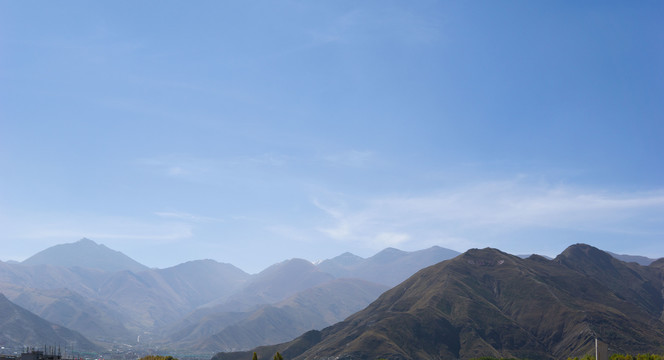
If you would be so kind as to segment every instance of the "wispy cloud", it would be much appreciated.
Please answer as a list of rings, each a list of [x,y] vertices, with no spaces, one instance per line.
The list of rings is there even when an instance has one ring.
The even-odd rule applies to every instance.
[[[271,153],[263,153],[261,154],[240,156],[235,158],[228,159],[226,162],[233,165],[252,165],[267,166],[276,167],[283,166],[287,164],[289,159],[287,156],[281,154]]]
[[[156,212],[155,215],[163,218],[180,220],[184,221],[197,223],[216,222],[222,222],[225,220],[218,218],[210,217],[192,214],[190,213],[175,211],[164,211],[162,212]]]
[[[197,181],[202,180],[212,174],[217,166],[214,160],[187,156],[165,156],[157,158],[146,158],[138,159],[137,162],[139,164],[155,170],[164,175],[170,177],[193,181]]]
[[[385,41],[397,41],[407,43],[432,43],[438,41],[442,36],[442,30],[439,25],[440,21],[439,17],[428,18],[411,12],[407,12],[402,8],[385,6],[378,12],[371,10],[363,9],[359,7],[339,16],[329,23],[311,32],[312,37],[318,44],[362,42],[370,40],[385,39]],[[376,38],[377,31],[383,37]]]
[[[91,239],[135,240],[157,243],[169,242],[193,237],[193,225],[184,221],[172,220],[149,220],[118,216],[62,213],[44,214],[26,216],[5,214],[0,214],[0,224],[3,228],[4,236],[15,239],[22,239],[26,241],[70,241],[86,237]]]
[[[139,221],[127,218],[107,217],[70,216],[62,218],[35,225],[30,229],[23,229],[20,238],[45,239],[54,238],[68,240],[85,237],[96,239],[141,240],[156,242],[166,242],[193,237],[193,230],[190,225],[180,222],[153,222]]]
[[[141,158],[136,161],[138,164],[154,170],[167,177],[195,182],[201,182],[212,181],[220,177],[231,175],[234,177],[240,177],[247,174],[245,172],[259,171],[284,166],[288,163],[289,159],[287,156],[273,153],[261,153],[263,154],[240,155],[240,156],[221,158],[205,158],[181,155],[173,155],[151,158]]]
[[[358,168],[363,167],[369,165],[373,161],[375,161],[375,156],[374,152],[370,151],[349,150],[349,151],[334,154],[330,154],[324,157],[324,161],[325,160],[335,165]]]
[[[530,183],[522,179],[507,181],[484,182],[453,189],[447,189],[413,196],[397,195],[363,199],[345,197],[341,200],[335,199],[334,206],[316,199],[312,203],[329,216],[327,225],[318,228],[319,232],[331,238],[346,241],[359,241],[379,246],[391,246],[417,239],[422,240],[438,237],[444,241],[456,242],[472,233],[483,231],[508,233],[512,231],[537,228],[554,228],[609,233],[664,234],[664,189],[648,192],[614,192],[590,190],[557,185],[546,185]]]

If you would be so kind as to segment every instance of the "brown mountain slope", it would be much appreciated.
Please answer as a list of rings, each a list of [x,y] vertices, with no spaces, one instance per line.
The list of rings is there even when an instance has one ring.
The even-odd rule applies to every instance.
[[[565,261],[551,261],[539,256],[523,259],[492,249],[474,249],[448,261],[426,268],[384,294],[368,307],[342,322],[318,332],[310,332],[289,343],[255,349],[263,359],[279,351],[288,359],[323,359],[332,357],[346,359],[418,359],[469,358],[485,356],[551,359],[583,354],[591,348],[591,341],[596,336],[608,342],[613,350],[635,352],[664,351],[664,325],[648,302],[637,301],[631,296],[621,296],[620,291],[627,287],[638,293],[650,294],[647,288],[652,287],[661,294],[662,284],[653,281],[657,271],[654,266],[651,275],[624,279],[620,263],[608,262],[618,267],[616,272],[607,267],[606,276],[593,278],[571,265],[585,260],[589,267],[600,268],[607,266],[603,258],[595,256],[567,256]],[[214,360],[249,358],[250,353],[219,353]],[[574,254],[582,244],[568,248]],[[636,274],[645,269],[636,268]]]

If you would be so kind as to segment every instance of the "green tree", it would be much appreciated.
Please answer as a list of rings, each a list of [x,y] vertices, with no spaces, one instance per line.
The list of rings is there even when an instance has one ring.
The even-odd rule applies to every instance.
[[[258,360],[257,354],[255,351],[253,354],[252,360]]]
[[[283,360],[283,359],[282,355],[278,352],[277,351],[273,358],[273,360]]]

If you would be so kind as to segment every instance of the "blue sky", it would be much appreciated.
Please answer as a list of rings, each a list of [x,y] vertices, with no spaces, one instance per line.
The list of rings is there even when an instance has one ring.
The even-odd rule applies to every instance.
[[[556,255],[572,243],[585,242],[609,251],[664,257],[664,31],[664,5],[657,1],[593,1],[555,2],[525,1],[367,1],[243,1],[0,2],[0,240],[3,260],[21,260],[49,246],[89,237],[152,267],[166,267],[193,259],[212,258],[255,272],[286,258],[326,259],[348,251],[367,257],[387,246],[413,251],[435,245],[462,251],[474,247],[495,247],[508,252]]]

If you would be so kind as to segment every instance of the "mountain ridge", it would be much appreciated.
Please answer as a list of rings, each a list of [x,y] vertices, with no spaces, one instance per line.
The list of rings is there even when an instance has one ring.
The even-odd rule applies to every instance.
[[[125,270],[136,272],[147,270],[148,267],[132,259],[121,252],[110,249],[103,244],[99,244],[87,238],[83,238],[77,242],[52,246],[37,253],[23,261],[22,264],[27,265],[54,265],[66,267],[81,267],[102,270],[111,272]]]
[[[320,331],[311,331],[287,343],[256,348],[247,352],[216,354],[213,360],[233,360],[243,358],[256,351],[261,358],[278,352],[290,359],[357,359],[378,358],[401,359],[439,359],[448,358],[469,359],[483,356],[550,359],[579,356],[590,350],[595,335],[620,352],[650,352],[664,349],[664,324],[656,316],[658,304],[645,301],[639,295],[650,294],[650,286],[661,293],[664,287],[661,262],[652,267],[624,263],[597,249],[586,245],[577,244],[571,246],[553,261],[537,255],[524,259],[493,249],[472,249],[452,259],[423,269],[399,285],[387,291],[367,307],[343,321]],[[603,266],[613,266],[616,272],[611,271],[603,278],[595,278],[590,274],[592,270]],[[618,282],[624,287],[634,290],[635,295],[621,296],[611,286],[610,282]],[[577,268],[568,266],[568,259],[584,259],[590,263]],[[624,270],[637,273],[631,278],[621,280],[620,275]]]
[[[38,347],[46,343],[57,344],[67,344],[75,341],[78,349],[89,351],[99,351],[100,347],[96,345],[77,332],[61,326],[54,324],[19,306],[10,301],[4,294],[0,293],[0,327],[2,330],[0,333],[0,343],[7,347],[22,347],[26,345],[30,345]]]

